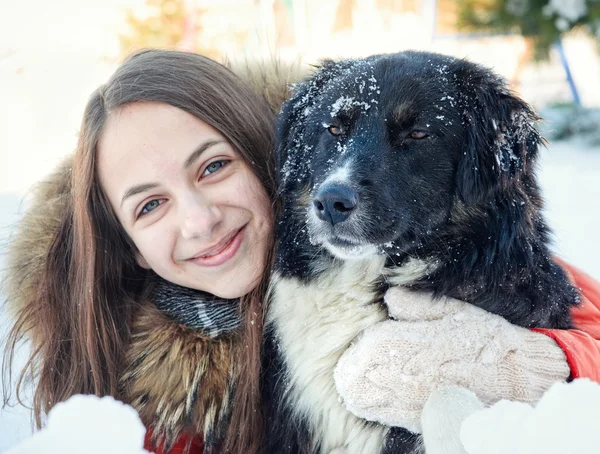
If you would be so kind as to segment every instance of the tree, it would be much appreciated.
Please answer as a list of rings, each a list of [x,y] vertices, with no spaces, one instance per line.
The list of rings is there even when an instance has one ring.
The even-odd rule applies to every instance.
[[[536,59],[547,59],[552,45],[558,41],[563,34],[575,29],[586,29],[593,37],[600,38],[600,0],[459,0],[459,27],[463,29],[480,30],[503,33],[510,32],[519,33],[530,40],[533,50],[533,54]]]

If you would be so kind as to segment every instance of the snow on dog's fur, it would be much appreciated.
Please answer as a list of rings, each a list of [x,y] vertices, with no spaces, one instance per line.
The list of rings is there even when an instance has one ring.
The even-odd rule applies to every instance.
[[[414,453],[423,450],[418,436],[400,428],[389,428],[357,418],[345,410],[334,389],[333,372],[338,358],[364,328],[388,316],[380,298],[388,285],[403,285],[465,300],[522,326],[570,328],[569,310],[577,301],[576,291],[570,286],[562,269],[552,261],[547,247],[548,231],[540,213],[541,199],[533,170],[541,138],[534,124],[537,117],[528,105],[507,90],[503,80],[477,64],[431,53],[405,52],[397,54],[336,62],[326,60],[310,79],[296,86],[295,95],[283,106],[278,127],[278,154],[283,209],[278,222],[279,241],[267,329],[264,394],[268,400],[266,451],[281,453],[327,453],[339,447],[349,453]]]

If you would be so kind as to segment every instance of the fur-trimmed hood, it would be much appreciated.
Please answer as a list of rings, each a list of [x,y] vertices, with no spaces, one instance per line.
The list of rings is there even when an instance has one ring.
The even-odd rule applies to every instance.
[[[228,419],[232,377],[235,366],[231,360],[239,342],[235,335],[221,336],[215,339],[201,334],[173,321],[149,302],[141,301],[133,322],[131,343],[126,354],[126,364],[120,379],[124,399],[138,410],[144,423],[153,427],[153,431],[159,441],[165,437],[172,441],[183,432],[204,434],[206,446],[210,447],[212,440],[218,439],[223,428],[221,422]],[[7,263],[3,290],[9,312],[16,317],[34,300],[41,286],[43,272],[47,264],[48,254],[62,221],[71,214],[71,157],[67,157],[45,180],[38,184],[32,193],[32,202],[13,232],[7,251]],[[303,72],[298,64],[292,65],[272,61],[261,64],[247,63],[230,64],[231,69],[256,90],[261,93],[275,113],[289,94],[289,85],[300,78]],[[27,334],[35,346],[44,342],[42,331],[31,325]]]

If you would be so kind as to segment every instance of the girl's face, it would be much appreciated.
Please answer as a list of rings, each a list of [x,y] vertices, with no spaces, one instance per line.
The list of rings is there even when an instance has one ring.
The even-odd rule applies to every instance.
[[[137,262],[143,267],[149,268],[168,281],[187,287],[205,291],[224,298],[235,298],[246,294],[258,284],[264,270],[269,236],[272,226],[272,206],[261,183],[251,169],[219,132],[189,113],[168,104],[142,102],[126,105],[110,114],[98,145],[98,171],[101,184],[119,220],[138,250]]]

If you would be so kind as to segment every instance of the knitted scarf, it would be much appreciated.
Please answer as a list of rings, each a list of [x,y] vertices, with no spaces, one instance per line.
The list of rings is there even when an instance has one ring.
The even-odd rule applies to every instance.
[[[208,293],[180,286],[163,279],[158,279],[153,292],[153,301],[157,308],[169,317],[182,324],[211,338],[216,338],[223,334],[236,330],[242,324],[237,299],[223,299]]]

